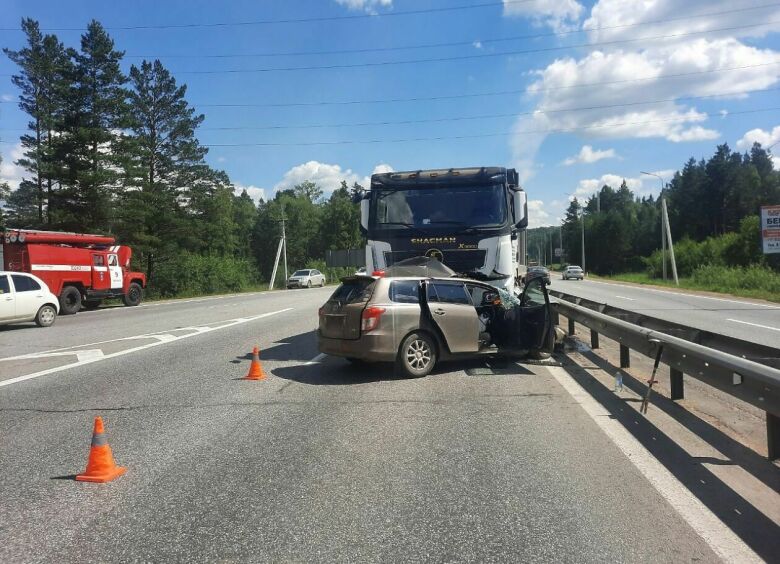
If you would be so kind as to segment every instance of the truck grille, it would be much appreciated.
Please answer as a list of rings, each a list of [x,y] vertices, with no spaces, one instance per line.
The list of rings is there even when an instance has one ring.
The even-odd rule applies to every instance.
[[[443,263],[456,272],[467,272],[479,269],[484,266],[486,259],[486,251],[483,249],[445,249],[441,249],[443,256]],[[405,250],[403,251],[385,251],[384,256],[385,262],[388,267],[399,261],[419,256],[424,253],[419,250]]]

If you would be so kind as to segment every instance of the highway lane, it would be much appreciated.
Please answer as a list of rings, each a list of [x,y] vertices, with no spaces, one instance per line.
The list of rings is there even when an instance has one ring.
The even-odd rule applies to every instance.
[[[723,296],[700,295],[636,285],[589,280],[581,281],[564,281],[554,275],[550,288],[588,299],[690,326],[770,346],[780,347],[780,305],[756,300],[745,300]]]
[[[0,388],[0,559],[4,561],[212,560],[291,561],[649,561],[718,560],[712,548],[662,496],[545,367],[509,364],[488,369],[480,363],[447,364],[423,380],[400,380],[387,368],[358,369],[337,358],[318,359],[315,340],[316,310],[326,292],[294,292],[252,304],[253,314],[291,308],[279,314]],[[103,415],[114,454],[129,473],[108,485],[83,484],[70,479],[85,466],[93,415]],[[202,320],[202,308],[179,304],[174,310],[121,311],[137,317],[127,329],[173,323],[191,327]],[[247,352],[259,344],[269,379],[261,383],[236,380],[247,371]],[[234,313],[217,308],[210,320],[233,318]]]

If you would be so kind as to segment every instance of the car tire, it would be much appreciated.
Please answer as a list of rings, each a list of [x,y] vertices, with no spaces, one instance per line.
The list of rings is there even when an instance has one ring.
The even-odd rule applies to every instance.
[[[41,307],[38,311],[35,318],[35,323],[40,327],[48,327],[54,324],[56,320],[57,312],[54,306],[47,304]]]
[[[82,297],[80,291],[75,286],[66,286],[63,290],[59,297],[60,305],[60,313],[64,315],[71,315],[76,313],[81,309],[82,303]]]
[[[88,300],[84,301],[83,305],[85,309],[90,310],[94,310],[98,308],[101,304],[102,300],[97,299],[99,300]]]
[[[436,346],[432,338],[424,333],[418,333],[414,332],[405,338],[399,349],[396,361],[396,369],[404,376],[410,378],[419,378],[427,376],[433,369],[437,360]]]
[[[141,286],[137,283],[134,282],[129,285],[127,293],[123,297],[123,301],[126,306],[132,307],[136,306],[140,304],[142,300],[142,290]]]

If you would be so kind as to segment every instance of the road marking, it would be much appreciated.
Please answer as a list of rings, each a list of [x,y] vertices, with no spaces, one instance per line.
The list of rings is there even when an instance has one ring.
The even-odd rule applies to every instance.
[[[618,298],[630,301],[636,301],[636,299],[623,296],[615,295],[616,298]]]
[[[217,327],[207,327],[197,330],[193,328],[181,328],[181,330],[194,330],[194,332],[179,336],[173,336],[173,339],[163,339],[117,352],[100,356],[94,355],[89,355],[85,358],[73,363],[5,380],[0,382],[1,387],[80,366],[125,355],[203,334],[239,325],[293,310],[295,308],[287,308],[251,317],[227,320]],[[141,336],[119,339],[126,340],[145,338],[153,338],[157,335],[139,335]],[[85,351],[75,351],[71,354],[77,354]],[[24,355],[28,358],[36,358],[32,355]],[[42,355],[47,353],[36,353]]]
[[[562,367],[546,367],[559,384],[564,388],[659,493],[704,540],[718,556],[727,562],[762,562],[761,558],[695,496],[686,488],[647,450],[640,444],[620,422],[612,418],[612,414],[580,386]]]
[[[713,297],[696,294],[684,293],[639,286],[631,286],[623,284],[609,282],[604,282],[589,280],[588,282],[592,284],[601,284],[611,286],[616,286],[634,290],[638,290],[687,297],[713,300],[744,305],[760,306],[767,309],[780,309],[780,306],[774,306],[762,303]]]
[[[754,323],[739,320],[733,319],[727,319],[727,321],[748,325],[765,329],[768,329],[774,331],[779,331],[780,333],[780,328],[776,327],[772,327]]]

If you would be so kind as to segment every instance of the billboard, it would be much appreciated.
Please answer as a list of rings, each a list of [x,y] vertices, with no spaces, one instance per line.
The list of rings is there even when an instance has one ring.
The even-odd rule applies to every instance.
[[[773,206],[761,206],[761,231],[763,254],[780,253],[780,205]]]

